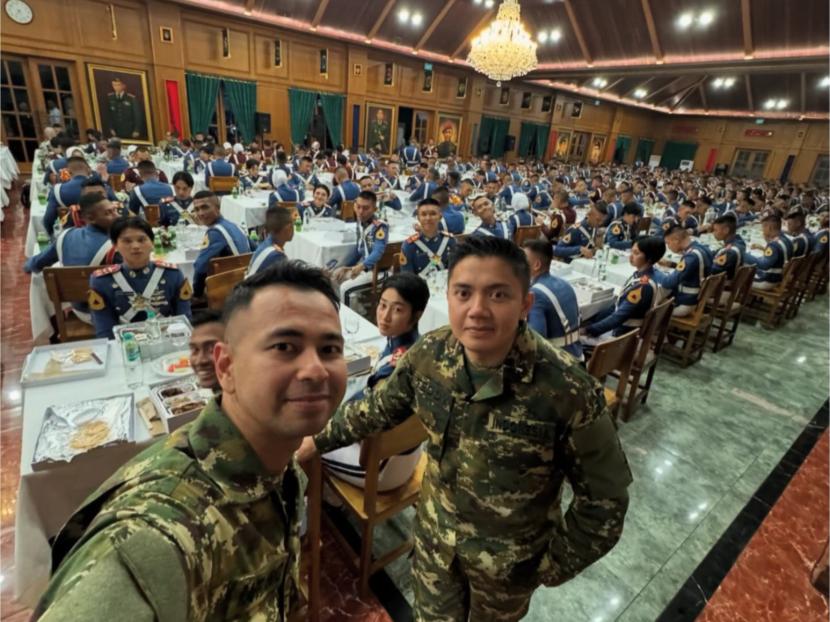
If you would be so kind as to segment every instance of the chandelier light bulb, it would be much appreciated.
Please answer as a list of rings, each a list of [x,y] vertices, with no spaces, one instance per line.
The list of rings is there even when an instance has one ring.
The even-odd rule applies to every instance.
[[[537,67],[537,45],[523,25],[520,19],[520,8],[518,0],[504,0],[499,7],[496,18],[473,40],[467,62],[477,71],[498,82],[525,75]]]
[[[539,43],[543,43],[547,42],[548,38],[548,32],[546,31],[542,31],[537,34],[537,39]]]
[[[413,26],[419,26],[422,24],[423,18],[422,14],[419,12],[417,12],[411,15],[411,22]]]
[[[694,20],[694,15],[690,12],[686,12],[679,17],[677,21],[677,25],[680,29],[684,30],[689,28],[692,24]]]
[[[410,18],[410,13],[408,9],[404,7],[399,10],[398,14],[398,18],[401,23],[406,23]]]

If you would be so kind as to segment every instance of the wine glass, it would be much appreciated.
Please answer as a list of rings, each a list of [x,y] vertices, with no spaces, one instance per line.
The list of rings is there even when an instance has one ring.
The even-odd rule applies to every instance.
[[[167,333],[176,349],[176,350],[180,350],[187,345],[190,334],[190,332],[185,324],[178,322],[168,325]]]
[[[354,337],[359,331],[360,326],[358,317],[350,315],[345,318],[344,326],[346,332],[349,337]]]

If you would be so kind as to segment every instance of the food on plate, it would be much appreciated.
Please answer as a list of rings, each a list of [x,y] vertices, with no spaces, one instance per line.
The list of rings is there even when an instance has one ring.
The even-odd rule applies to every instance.
[[[110,431],[110,426],[104,421],[97,420],[83,423],[73,435],[70,441],[70,445],[73,449],[80,450],[88,450],[101,444],[109,437]]]
[[[177,373],[182,372],[190,368],[190,362],[189,357],[185,356],[181,356],[175,361],[166,365],[166,371],[169,373]]]

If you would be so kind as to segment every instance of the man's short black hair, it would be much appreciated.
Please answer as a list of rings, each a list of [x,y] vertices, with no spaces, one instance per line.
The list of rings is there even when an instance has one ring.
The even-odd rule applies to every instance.
[[[219,207],[219,199],[217,195],[213,191],[207,190],[200,190],[193,196],[193,200],[210,199],[213,204]]]
[[[412,308],[413,314],[415,314],[423,312],[429,300],[430,296],[429,288],[425,280],[412,273],[406,273],[402,272],[393,275],[384,281],[380,292],[381,296],[386,289],[394,289]]]
[[[189,172],[185,171],[179,171],[174,174],[171,183],[174,184],[179,181],[183,181],[188,187],[192,188],[194,185],[194,181],[192,176]]]
[[[688,230],[681,224],[673,220],[664,232],[664,237],[668,237],[679,233],[682,237],[687,237],[689,234]]]
[[[101,192],[91,192],[80,196],[79,201],[79,207],[81,215],[89,215],[100,202],[108,200],[105,194]]]
[[[500,258],[508,264],[521,283],[524,294],[529,290],[530,280],[530,269],[524,252],[512,241],[492,236],[470,236],[461,243],[456,245],[451,253],[449,263],[449,273],[450,279],[455,267],[463,260],[469,257],[476,257],[480,258],[495,257]]]
[[[640,211],[639,205],[635,202],[632,201],[625,204],[623,207],[622,215],[639,215]]]
[[[600,200],[592,203],[591,207],[599,212],[604,215],[607,215],[608,210],[608,206],[607,202],[603,200]]]
[[[420,208],[420,207],[425,205],[437,207],[440,212],[440,203],[433,198],[429,197],[422,200],[417,204],[416,213]]]
[[[155,165],[152,161],[146,160],[138,163],[137,168],[139,175],[148,175],[153,174],[157,171]]]
[[[318,184],[314,186],[314,192],[318,189],[323,189],[326,193],[326,194],[328,198],[331,194],[331,190],[324,184]]]
[[[522,246],[523,248],[528,250],[542,259],[543,265],[549,266],[553,259],[553,249],[551,244],[547,240],[535,239],[525,240]]]
[[[357,198],[361,198],[365,200],[370,201],[373,205],[377,205],[377,196],[375,192],[369,190],[365,190],[360,192]]]
[[[694,209],[695,207],[695,202],[691,200],[687,199],[683,201],[682,201],[681,205],[685,207],[689,207],[690,209]]]
[[[276,234],[288,225],[293,224],[293,210],[287,207],[274,205],[268,208],[265,215],[265,228],[272,236]]]
[[[286,260],[279,262],[264,270],[258,272],[236,285],[225,302],[222,315],[222,321],[227,325],[235,313],[249,307],[257,291],[272,286],[283,286],[302,291],[316,291],[322,293],[331,303],[339,313],[339,298],[333,287],[329,278],[318,268],[301,261],[293,260]]]
[[[222,313],[220,311],[212,309],[204,309],[193,312],[190,322],[194,329],[200,326],[211,323],[223,323]]]
[[[730,233],[735,233],[737,226],[737,220],[733,213],[727,213],[717,217],[714,221],[714,224],[719,225],[724,225],[728,227]]]
[[[657,236],[647,236],[638,238],[635,242],[638,248],[645,256],[647,261],[652,265],[657,263],[664,257],[666,250],[666,246],[664,240]]]
[[[698,200],[699,201],[709,206],[713,205],[712,204],[712,200],[709,196],[704,194],[699,197]]]
[[[151,241],[154,241],[154,236],[153,229],[147,221],[137,216],[128,216],[116,219],[110,229],[110,238],[113,244],[117,244],[118,239],[123,232],[128,229],[137,229],[142,231],[149,237]]]
[[[260,163],[257,159],[253,158],[248,158],[245,162],[244,167],[250,169],[254,168],[258,169],[260,165]]]

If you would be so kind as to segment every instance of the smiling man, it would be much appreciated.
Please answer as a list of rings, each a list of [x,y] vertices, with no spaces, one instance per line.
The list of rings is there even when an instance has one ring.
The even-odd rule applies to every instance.
[[[33,617],[42,622],[89,620],[170,621],[286,620],[296,599],[299,568],[299,513],[302,506],[302,488],[294,454],[305,436],[319,432],[343,397],[347,377],[336,294],[321,270],[287,260],[237,285],[226,302],[224,311],[225,337],[214,346],[213,356],[222,395],[210,401],[197,418],[129,461],[88,498],[56,538],[52,551],[55,574]]]
[[[417,415],[428,432],[426,467],[417,511],[413,570],[416,619],[422,622],[481,620],[503,622],[520,620],[527,611],[532,592],[540,585],[556,586],[570,579],[608,552],[619,539],[627,506],[630,472],[604,401],[602,388],[577,363],[527,327],[524,320],[533,303],[528,262],[523,252],[511,242],[500,238],[475,236],[458,245],[450,260],[448,294],[450,325],[427,334],[399,360],[391,377],[361,400],[342,406],[322,433],[305,440],[298,456],[302,459],[349,444]],[[563,517],[561,506],[562,485],[567,478],[575,496]]]
[[[215,310],[205,309],[194,313],[191,319],[192,331],[189,343],[190,363],[193,370],[201,387],[210,389],[217,393],[221,388],[216,373],[213,357],[214,346],[224,339],[224,326],[221,313]]]

